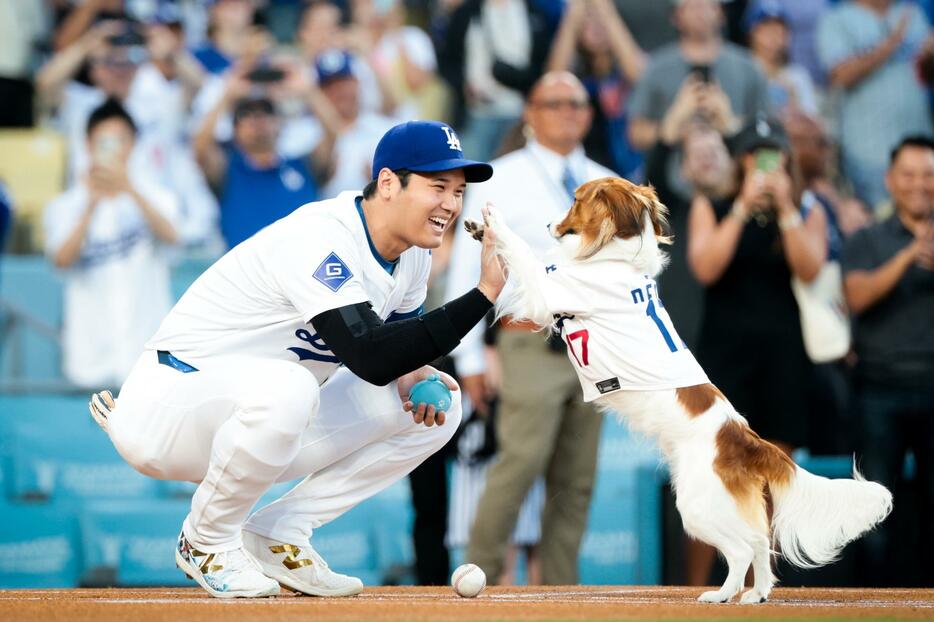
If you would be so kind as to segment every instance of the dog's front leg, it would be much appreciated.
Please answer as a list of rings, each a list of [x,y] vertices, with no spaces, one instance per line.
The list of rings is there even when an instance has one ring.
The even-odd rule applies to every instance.
[[[497,211],[488,203],[483,210],[484,226],[495,234],[495,247],[498,255],[503,259],[509,273],[509,283],[496,304],[497,317],[509,316],[515,320],[529,320],[543,327],[551,325],[554,313],[549,309],[543,292],[547,286],[545,265],[535,256],[528,244],[512,231],[503,221]]]

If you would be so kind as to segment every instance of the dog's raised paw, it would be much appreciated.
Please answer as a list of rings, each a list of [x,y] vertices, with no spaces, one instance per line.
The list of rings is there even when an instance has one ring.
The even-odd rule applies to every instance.
[[[466,219],[463,224],[465,229],[476,241],[483,241],[484,225],[474,220]]]

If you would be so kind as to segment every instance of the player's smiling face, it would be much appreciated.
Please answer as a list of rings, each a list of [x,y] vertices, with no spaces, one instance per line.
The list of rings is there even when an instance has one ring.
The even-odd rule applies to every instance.
[[[399,235],[410,245],[426,248],[436,248],[441,245],[445,230],[453,225],[461,211],[466,183],[463,169],[434,173],[413,173],[409,178],[407,187],[401,190],[397,199],[400,203],[398,229]]]

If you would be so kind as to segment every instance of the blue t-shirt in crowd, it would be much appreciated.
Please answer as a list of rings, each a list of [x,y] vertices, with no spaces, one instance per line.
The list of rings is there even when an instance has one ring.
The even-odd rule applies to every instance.
[[[283,158],[274,166],[264,169],[255,167],[240,149],[232,145],[227,148],[228,166],[221,198],[221,233],[230,249],[264,227],[289,214],[301,205],[318,200],[318,189],[304,158]]]

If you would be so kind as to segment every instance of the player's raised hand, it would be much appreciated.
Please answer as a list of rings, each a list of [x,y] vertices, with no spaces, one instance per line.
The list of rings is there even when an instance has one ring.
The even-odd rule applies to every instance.
[[[497,238],[489,222],[492,206],[488,203],[482,210],[485,226],[483,232],[481,259],[481,271],[480,280],[477,287],[491,302],[495,302],[505,285],[506,279],[506,272],[502,262],[496,252],[495,246]]]
[[[444,425],[446,412],[442,411],[436,412],[434,406],[422,403],[416,406],[409,398],[412,387],[419,382],[427,379],[432,375],[438,375],[451,392],[459,390],[457,383],[451,376],[432,367],[426,365],[419,369],[404,375],[397,379],[397,387],[400,398],[403,403],[403,409],[407,412],[412,412],[415,423],[420,424],[424,423],[427,428],[435,424]]]

